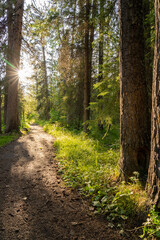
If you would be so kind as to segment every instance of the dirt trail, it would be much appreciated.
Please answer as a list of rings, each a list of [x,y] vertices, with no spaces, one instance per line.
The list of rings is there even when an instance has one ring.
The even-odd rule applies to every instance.
[[[118,231],[107,228],[107,224],[103,219],[95,217],[89,210],[88,204],[76,193],[68,188],[65,188],[63,182],[58,175],[53,146],[53,138],[42,130],[40,126],[33,125],[29,134],[21,137],[17,140],[0,149],[0,240],[64,240],[117,240],[126,239],[119,235]]]

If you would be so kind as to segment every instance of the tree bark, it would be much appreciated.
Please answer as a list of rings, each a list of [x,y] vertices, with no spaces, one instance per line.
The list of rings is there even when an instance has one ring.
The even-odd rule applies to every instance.
[[[13,4],[15,3],[8,0],[7,3],[7,18],[8,34],[8,42],[7,55],[7,59],[10,63],[12,60],[12,49],[13,33],[13,15],[12,2]],[[7,63],[6,68],[6,75],[4,85],[4,122],[6,125],[7,112],[8,96],[8,88],[9,80],[10,74],[9,76],[10,68],[11,68]]]
[[[6,132],[9,132],[15,130],[19,130],[19,126],[20,124],[19,120],[18,107],[18,81],[19,83],[17,69],[19,68],[20,56],[21,45],[22,31],[22,22],[23,10],[24,0],[17,0],[15,3],[15,9],[13,9],[13,5],[10,0],[8,0],[8,17],[9,15],[8,22],[8,60],[12,65],[16,67],[16,69],[13,68],[9,66],[7,66],[6,72],[6,76],[8,83],[8,95],[7,104],[6,125]]]
[[[148,180],[149,192],[153,202],[160,210],[160,124],[160,72],[160,4],[159,0],[155,0],[155,40],[154,61],[153,79],[152,92],[152,117],[151,138],[151,156],[148,174]]]
[[[86,9],[85,26],[85,41],[84,58],[85,69],[84,74],[84,101],[83,106],[84,104],[84,110],[83,117],[84,129],[83,127],[84,132],[88,132],[88,125],[87,121],[89,120],[90,116],[90,109],[87,107],[89,107],[90,99],[90,64],[90,55],[89,38],[89,25],[90,7],[90,1],[88,0],[86,0]]]
[[[0,83],[0,135],[2,132],[2,95],[1,82]]]
[[[72,34],[71,49],[71,58],[75,57],[74,56],[74,54],[72,53],[74,53],[73,49],[74,51],[74,47],[75,35],[76,21],[76,12],[77,0],[75,0],[73,4],[73,19],[72,30]]]
[[[50,109],[49,99],[48,84],[47,70],[46,65],[45,49],[46,48],[42,45],[43,60],[43,64],[44,80],[44,91],[46,103],[45,110],[45,117],[48,121],[49,117],[49,113]]]
[[[119,14],[120,26],[120,108],[121,130],[121,155],[120,166],[122,173],[122,177],[127,181],[134,171],[138,171],[142,177],[147,173],[147,168],[149,160],[150,148],[150,131],[149,118],[148,103],[147,86],[145,77],[144,56],[144,47],[143,24],[142,4],[142,0],[119,0],[119,4],[120,10]]]
[[[103,52],[104,38],[103,33],[104,35],[104,21],[105,23],[104,8],[105,0],[100,0],[100,10],[99,25],[99,36],[100,34],[99,39],[99,82],[101,82],[103,78]]]
[[[103,37],[104,31],[104,27],[105,19],[104,10],[105,0],[100,0],[100,8],[99,25],[99,75],[98,80],[100,83],[103,79],[103,72],[104,52],[103,54],[104,48],[103,50],[104,46],[104,35]],[[103,130],[103,123],[101,119],[98,119],[98,126],[100,130]],[[100,105],[100,110],[98,111],[102,111],[103,107],[104,106]],[[98,99],[101,99],[102,97],[103,96],[98,96]]]

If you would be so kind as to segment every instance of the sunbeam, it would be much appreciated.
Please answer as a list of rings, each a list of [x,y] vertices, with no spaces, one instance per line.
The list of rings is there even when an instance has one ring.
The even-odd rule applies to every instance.
[[[24,66],[23,64],[23,68],[19,70],[18,69],[18,74],[20,83],[24,85],[28,84],[29,80],[29,78],[31,78],[33,74],[33,69],[27,62]]]

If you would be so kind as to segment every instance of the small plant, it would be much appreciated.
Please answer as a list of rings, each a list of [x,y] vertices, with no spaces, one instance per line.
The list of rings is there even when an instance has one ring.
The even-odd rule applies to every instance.
[[[119,186],[110,187],[109,185],[102,191],[98,191],[96,196],[93,202],[93,206],[96,208],[96,212],[105,214],[107,216],[107,220],[114,222],[117,222],[119,225],[119,220],[125,220],[129,217],[133,217],[137,214],[137,210],[141,211],[138,202],[136,199],[137,195],[130,188],[130,186],[124,185],[126,184],[122,182]]]
[[[155,236],[156,238],[160,239],[160,213],[156,211],[155,206],[153,206],[148,215],[148,217],[145,223],[143,223],[143,234],[139,237],[145,240],[154,239]]]
[[[59,112],[54,110],[55,109],[51,109],[50,114],[50,120],[52,123],[56,123],[55,122],[60,120],[60,113]]]
[[[30,129],[30,122],[27,118],[26,120],[22,120],[21,123],[21,124],[20,128],[23,129],[23,128]]]

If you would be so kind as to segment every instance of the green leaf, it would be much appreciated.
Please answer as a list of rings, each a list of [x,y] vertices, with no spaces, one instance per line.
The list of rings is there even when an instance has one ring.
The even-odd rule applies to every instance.
[[[98,201],[93,201],[93,203],[92,203],[94,207],[99,207],[100,206],[100,202]]]
[[[108,91],[103,91],[105,92],[101,92],[101,93],[97,95],[100,96],[104,96],[108,94],[110,92]]]
[[[124,215],[121,215],[121,218],[124,220],[128,219],[128,217]]]
[[[160,237],[160,230],[157,231],[159,232],[156,232],[155,236],[156,234],[156,237]]]
[[[102,203],[106,203],[108,200],[107,196],[104,196],[101,200]]]
[[[99,83],[94,84],[94,89],[96,89],[104,82],[97,82]]]

